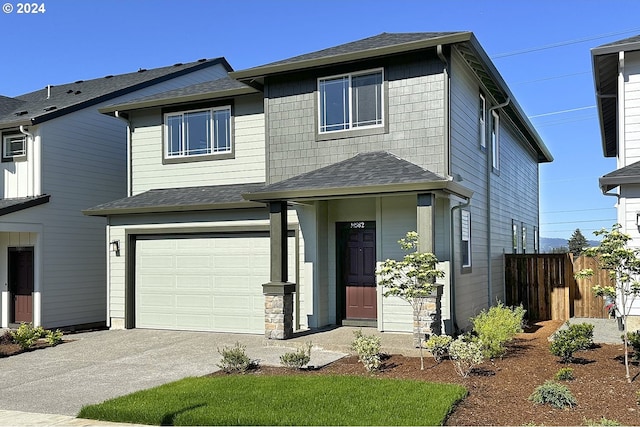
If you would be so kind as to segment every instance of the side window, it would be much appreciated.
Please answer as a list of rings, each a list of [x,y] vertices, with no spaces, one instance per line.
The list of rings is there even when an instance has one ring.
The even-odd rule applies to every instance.
[[[526,253],[527,245],[527,228],[525,224],[523,222],[521,228],[522,252],[523,254]]]
[[[519,242],[518,235],[518,226],[515,221],[516,220],[512,220],[512,250],[513,254],[517,254],[518,252],[518,246]]]
[[[350,74],[318,79],[318,93],[319,97],[318,112],[319,134],[370,127],[383,126],[383,110],[384,106],[383,85],[384,76],[382,69],[355,74]]]
[[[26,158],[26,136],[21,134],[11,134],[9,135],[3,135],[2,140],[2,161],[12,161]]]
[[[470,212],[466,210],[461,210],[461,250],[462,268],[471,268],[471,225]]]
[[[539,251],[539,237],[538,228],[539,227],[535,226],[533,228],[533,251],[534,253],[538,253]]]
[[[486,117],[487,113],[486,108],[486,100],[483,94],[479,94],[479,136],[480,146],[482,149],[486,149]]]
[[[233,154],[231,106],[224,106],[204,109],[169,113],[164,115],[164,136],[165,142],[164,159],[202,160],[206,159],[227,158]]]
[[[492,112],[491,125],[491,135],[492,165],[494,170],[498,171],[500,167],[500,130],[499,115],[496,111]]]

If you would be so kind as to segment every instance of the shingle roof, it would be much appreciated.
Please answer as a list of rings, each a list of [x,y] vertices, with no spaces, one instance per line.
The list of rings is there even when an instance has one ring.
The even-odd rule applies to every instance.
[[[351,158],[272,184],[244,196],[249,200],[274,200],[282,198],[287,199],[330,196],[335,195],[352,195],[377,192],[392,192],[428,190],[454,188],[462,192],[464,197],[470,197],[471,193],[458,184],[446,178],[398,157],[388,152],[377,151],[358,154]]]
[[[253,93],[259,93],[259,91],[249,86],[234,79],[226,77],[193,85],[145,97],[138,98],[121,104],[112,104],[100,109],[101,112],[106,113],[117,111],[124,111],[142,108],[146,108],[164,105],[170,105],[207,99],[207,100]]]
[[[604,175],[599,180],[599,184],[603,192],[607,192],[620,185],[627,184],[636,184],[640,183],[640,161]]]
[[[14,127],[22,124],[26,125],[39,123],[116,97],[121,95],[186,73],[218,64],[222,64],[229,72],[233,69],[223,57],[207,60],[205,59],[193,62],[146,70],[142,69],[136,72],[105,77],[53,86],[12,98],[0,100],[0,128]],[[11,108],[1,107],[12,103]]]
[[[50,198],[50,195],[42,195],[38,196],[24,197],[14,198],[10,198],[0,199],[0,216],[19,211],[32,207],[40,205],[48,202]]]
[[[216,186],[204,186],[183,188],[157,189],[147,191],[137,195],[101,204],[83,211],[84,215],[101,216],[122,214],[187,211],[263,206],[261,204],[251,203],[242,198],[242,194],[258,190],[263,187],[265,183],[251,183],[247,184],[236,184]]]

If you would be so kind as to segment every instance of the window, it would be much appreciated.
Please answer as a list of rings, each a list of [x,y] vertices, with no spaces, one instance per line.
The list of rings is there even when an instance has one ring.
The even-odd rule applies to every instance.
[[[19,134],[12,135],[3,135],[3,151],[2,156],[3,160],[11,160],[22,157],[26,156],[26,136]]]
[[[533,231],[533,249],[534,253],[538,253],[539,251],[539,238],[538,227],[536,226],[534,226]]]
[[[499,170],[499,158],[500,154],[499,134],[499,116],[497,112],[492,112],[491,132],[492,156],[492,165],[494,170]]]
[[[465,210],[461,210],[461,249],[462,267],[464,268],[471,267],[471,244],[470,240],[471,234],[471,229],[470,212]]]
[[[523,223],[521,227],[522,231],[521,239],[522,243],[522,252],[523,254],[526,253],[527,233],[527,229],[525,224]]]
[[[518,227],[515,221],[512,220],[512,240],[513,254],[517,254],[518,252],[518,242],[519,244],[518,237]]]
[[[231,106],[226,106],[207,109],[165,114],[165,140],[166,144],[165,153],[165,158],[174,158],[209,155],[216,155],[232,152],[231,131]]]
[[[486,149],[486,101],[484,95],[480,93],[479,98],[479,134],[480,146],[482,149]]]
[[[382,70],[357,74],[352,74],[335,77],[318,79],[319,103],[319,132],[323,133],[348,130],[358,128],[378,126],[383,126],[383,74]]]

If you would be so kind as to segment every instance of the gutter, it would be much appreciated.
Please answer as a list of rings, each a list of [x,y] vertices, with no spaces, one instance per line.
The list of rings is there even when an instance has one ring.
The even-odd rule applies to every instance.
[[[132,181],[131,177],[132,169],[132,158],[131,154],[132,134],[131,120],[124,114],[117,110],[113,112],[115,117],[125,122],[127,127],[126,153],[127,179],[127,197],[130,197],[132,193]]]
[[[33,157],[31,172],[31,177],[33,185],[32,191],[33,191],[32,196],[38,196],[42,194],[41,169],[41,164],[42,156],[40,142],[40,138],[35,136],[34,134],[25,129],[25,125],[19,125],[19,132],[28,137],[27,141],[31,141],[32,148],[31,152]]]
[[[469,206],[471,202],[471,198],[467,198],[466,202],[457,205],[451,208],[450,219],[450,258],[451,262],[450,275],[450,295],[449,299],[450,311],[450,317],[452,329],[452,334],[457,333],[458,329],[456,317],[455,292],[455,278],[457,271],[455,263],[455,249],[454,226],[455,211]]]

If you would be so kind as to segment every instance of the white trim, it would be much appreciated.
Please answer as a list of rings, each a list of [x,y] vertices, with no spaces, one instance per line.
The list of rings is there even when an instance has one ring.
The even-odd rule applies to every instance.
[[[163,122],[164,138],[164,159],[187,158],[233,153],[233,133],[231,128],[232,124],[232,110],[230,105],[226,105],[208,108],[180,111],[165,113]],[[194,113],[201,113],[203,112],[209,112],[209,119],[210,145],[208,148],[209,152],[198,154],[185,154],[184,145],[187,141],[186,137],[187,127],[185,123],[185,114]],[[228,137],[228,149],[221,151],[216,151],[215,126],[214,116],[216,111],[228,111],[229,119],[227,124],[229,128]],[[168,117],[181,117],[181,141],[180,154],[169,154],[169,132]]]
[[[492,159],[492,166],[495,171],[500,170],[500,116],[496,111],[492,111],[491,136],[491,141],[492,145],[491,149]]]
[[[317,84],[316,89],[318,92],[317,114],[318,122],[318,134],[330,134],[336,132],[341,132],[362,129],[379,128],[385,126],[385,106],[386,104],[384,88],[385,77],[384,72],[384,68],[377,68],[350,73],[341,74],[317,78]],[[354,103],[352,78],[369,74],[377,74],[378,72],[381,76],[380,95],[381,102],[380,123],[370,125],[354,126],[353,115],[353,107]],[[332,80],[343,79],[346,77],[348,81],[348,97],[346,106],[349,111],[349,117],[348,122],[344,123],[345,128],[327,131],[322,129],[322,122],[321,118],[323,111],[321,107],[322,103],[322,92],[320,86],[322,82]]]

